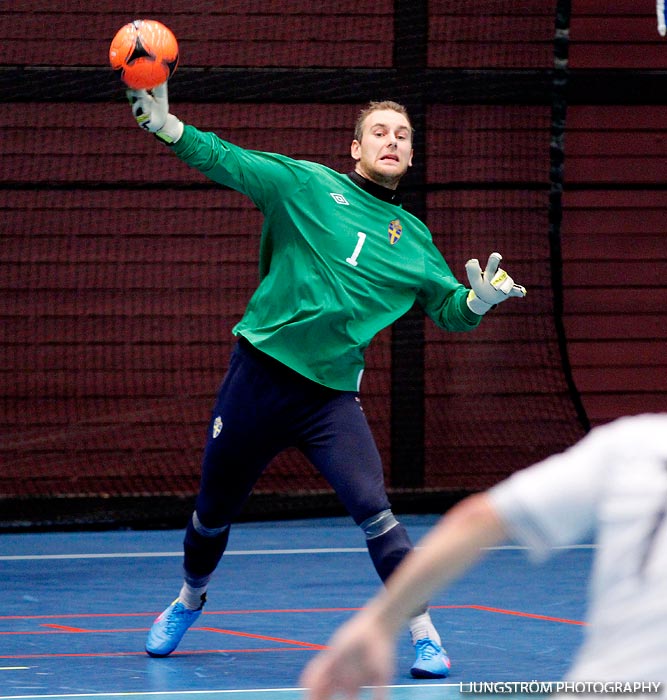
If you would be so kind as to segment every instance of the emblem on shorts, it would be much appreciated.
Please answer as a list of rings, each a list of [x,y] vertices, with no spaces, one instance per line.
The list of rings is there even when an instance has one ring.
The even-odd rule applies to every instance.
[[[331,192],[330,194],[331,196],[337,204],[340,204],[349,206],[349,203],[343,195],[339,193],[335,193]]]
[[[213,425],[212,436],[214,439],[218,437],[221,432],[223,425],[223,423],[220,416],[217,416],[214,421]]]
[[[390,244],[392,245],[396,244],[401,237],[403,229],[400,220],[396,219],[390,222],[388,229],[388,235]]]

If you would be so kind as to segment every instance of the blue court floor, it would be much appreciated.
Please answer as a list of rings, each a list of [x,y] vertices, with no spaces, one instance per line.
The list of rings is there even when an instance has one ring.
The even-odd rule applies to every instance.
[[[154,617],[177,596],[181,583],[181,531],[0,534],[0,578],[4,604],[0,618],[0,700],[37,698],[95,700],[120,697],[141,700],[297,700],[304,695],[297,685],[302,667],[326,642],[333,630],[377,590],[379,583],[365,548],[361,532],[346,518],[240,524],[232,529],[229,548],[210,586],[206,610],[172,656],[162,659],[149,658],[143,650],[144,639]],[[432,615],[452,660],[452,676],[444,681],[414,681],[407,672],[413,660],[407,631],[399,643],[397,671],[391,688],[391,700],[444,700],[461,697],[462,684],[485,681],[553,681],[561,678],[580,642],[584,626],[586,584],[593,550],[585,546],[559,551],[549,563],[538,567],[529,564],[524,551],[511,547],[494,548],[464,578],[432,601]],[[400,516],[416,543],[438,516]]]

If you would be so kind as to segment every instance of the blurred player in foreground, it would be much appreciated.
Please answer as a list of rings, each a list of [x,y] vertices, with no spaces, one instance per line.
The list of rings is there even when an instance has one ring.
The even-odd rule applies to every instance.
[[[392,513],[384,485],[381,460],[357,395],[364,366],[363,352],[375,335],[408,311],[416,301],[437,325],[452,332],[473,330],[493,305],[526,292],[498,267],[502,256],[493,252],[483,273],[477,259],[465,265],[472,290],[457,281],[434,243],[426,226],[402,208],[396,187],[412,162],[412,126],[404,107],[394,102],[371,103],[359,116],[350,150],[356,169],[347,176],[318,164],[245,149],[183,123],[169,112],[166,83],[151,91],[128,91],[137,123],[171,146],[175,155],[213,180],[247,195],[264,215],[260,252],[260,282],[233,334],[240,336],[214,407],[202,467],[200,491],[184,539],[184,582],[178,598],[155,620],[145,647],[151,656],[167,656],[201,613],[209,581],[227,546],[230,527],[265,467],[280,451],[296,445],[328,481],[365,536],[370,556],[381,580],[385,581],[412,547],[406,531]],[[417,657],[410,671],[414,677],[445,677],[449,671],[449,662],[425,603],[414,607],[409,625]]]
[[[480,549],[498,544],[509,538],[528,547],[534,560],[547,558],[554,547],[576,543],[593,534],[597,545],[591,577],[585,640],[567,676],[569,680],[667,681],[667,414],[645,415],[622,419],[594,430],[570,449],[519,472],[484,493],[472,495],[452,508],[432,529],[386,583],[385,588],[333,635],[327,650],[317,655],[307,666],[302,677],[307,700],[330,700],[335,697],[356,698],[362,685],[387,686],[393,675],[395,637],[408,619],[436,591],[460,576],[481,554]],[[389,698],[386,689],[377,688],[374,700]]]

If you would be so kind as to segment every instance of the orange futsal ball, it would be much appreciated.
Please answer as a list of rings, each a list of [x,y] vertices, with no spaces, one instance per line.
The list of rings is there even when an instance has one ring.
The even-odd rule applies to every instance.
[[[176,69],[179,58],[178,44],[175,36],[171,30],[163,24],[155,20],[141,19],[127,24],[120,29],[113,38],[109,51],[109,60],[112,68],[126,85],[133,89],[151,89],[163,83],[171,77]]]

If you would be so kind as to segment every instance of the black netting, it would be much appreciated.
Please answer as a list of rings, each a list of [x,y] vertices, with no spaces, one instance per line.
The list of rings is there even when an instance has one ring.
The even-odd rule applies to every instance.
[[[529,289],[528,299],[499,308],[471,335],[443,334],[417,315],[380,335],[370,349],[362,396],[386,466],[388,486],[399,506],[442,509],[450,497],[481,488],[581,437],[583,422],[569,379],[554,306],[555,257],[553,150],[555,6],[540,0],[483,0],[475,3],[362,0],[313,3],[275,0],[216,3],[159,2],[94,4],[61,0],[44,9],[19,1],[1,11],[0,96],[2,253],[0,257],[0,506],[3,526],[164,525],[185,519],[195,493],[208,413],[232,345],[231,331],[256,283],[260,216],[242,196],[213,186],[136,128],[120,88],[105,63],[109,40],[122,24],[137,17],[153,17],[172,27],[181,44],[181,64],[170,85],[172,110],[185,120],[244,146],[316,160],[342,171],[350,170],[349,145],[357,111],[369,99],[395,98],[409,106],[418,130],[414,169],[405,183],[407,206],[425,218],[454,273],[463,281],[465,260],[501,250],[514,277]],[[324,482],[296,451],[281,455],[262,478],[247,512],[249,516],[329,512],[335,502]]]

